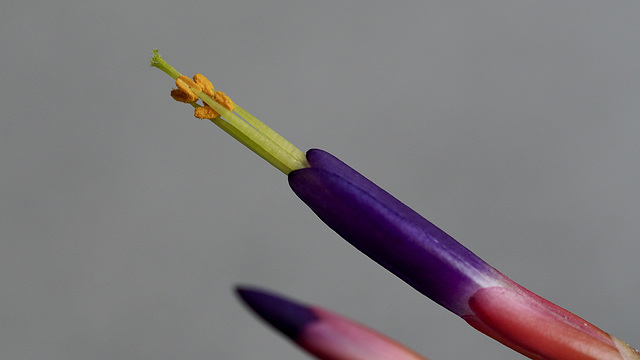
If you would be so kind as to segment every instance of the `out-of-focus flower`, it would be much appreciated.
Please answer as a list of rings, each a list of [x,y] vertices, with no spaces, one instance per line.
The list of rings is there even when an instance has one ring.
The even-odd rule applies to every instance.
[[[428,360],[389,338],[373,330],[342,316],[316,306],[308,306],[265,291],[247,287],[240,287],[236,290],[244,302],[263,319],[302,348],[320,359],[331,360]]]

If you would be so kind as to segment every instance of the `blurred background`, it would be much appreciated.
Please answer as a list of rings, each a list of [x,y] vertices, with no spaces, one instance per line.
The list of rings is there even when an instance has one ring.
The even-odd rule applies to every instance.
[[[523,357],[479,333],[369,260],[328,229],[288,188],[286,177],[208,122],[193,119],[191,107],[171,101],[172,79],[148,64],[154,47],[183,74],[204,73],[234,100],[304,150],[314,147],[328,150],[407,203],[511,278],[637,347],[640,343],[640,220],[640,22],[638,1],[475,1],[151,1],[9,0],[0,5],[0,350],[4,359],[294,359],[309,358],[256,320],[233,296],[234,284],[257,285],[334,310],[380,330],[433,359],[519,359]]]

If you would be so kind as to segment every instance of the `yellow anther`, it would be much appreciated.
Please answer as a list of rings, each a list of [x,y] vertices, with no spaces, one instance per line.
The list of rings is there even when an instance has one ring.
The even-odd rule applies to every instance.
[[[233,101],[225,94],[223,92],[219,91],[214,93],[214,100],[224,107],[230,111],[233,111],[234,105]]]
[[[198,100],[198,96],[192,92],[191,87],[192,87],[199,91],[202,91],[202,88],[192,80],[185,76],[181,75],[176,80],[176,85],[179,90],[183,91],[188,98],[188,102],[193,102]]]
[[[175,100],[180,102],[189,103],[193,101],[194,101],[190,95],[179,89],[172,89],[171,92],[171,97]]]
[[[220,116],[214,109],[207,105],[204,106],[195,108],[194,111],[194,116],[199,119],[208,119],[212,120]]]
[[[203,92],[211,97],[215,96],[214,95],[214,87],[212,83],[208,78],[203,75],[198,73],[193,76],[193,79],[195,83],[201,86]]]

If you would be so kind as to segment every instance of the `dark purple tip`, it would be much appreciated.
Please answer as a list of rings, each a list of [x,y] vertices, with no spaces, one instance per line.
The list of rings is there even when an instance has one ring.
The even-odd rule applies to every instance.
[[[239,286],[235,290],[240,297],[255,313],[281,332],[288,337],[294,340],[303,328],[307,325],[318,320],[318,317],[306,306],[256,288],[244,287]]]

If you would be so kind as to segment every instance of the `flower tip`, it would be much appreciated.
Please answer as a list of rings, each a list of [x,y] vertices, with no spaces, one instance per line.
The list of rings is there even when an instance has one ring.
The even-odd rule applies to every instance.
[[[304,327],[311,323],[315,322],[319,319],[308,307],[268,292],[250,287],[240,286],[236,288],[236,292],[246,305],[250,307],[257,315],[291,339],[295,339]]]

